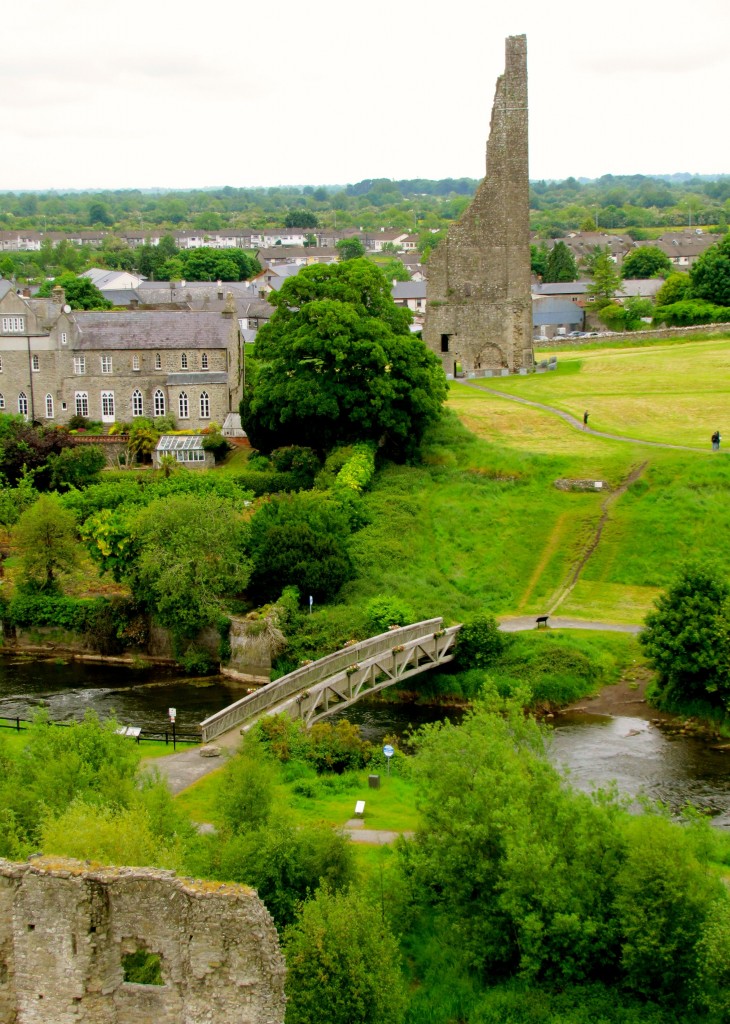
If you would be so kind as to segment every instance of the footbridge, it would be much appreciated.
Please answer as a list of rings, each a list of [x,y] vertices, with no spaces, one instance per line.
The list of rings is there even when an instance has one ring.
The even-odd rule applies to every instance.
[[[461,625],[444,628],[442,618],[434,618],[392,630],[374,637],[350,645],[267,684],[201,722],[203,742],[208,742],[221,734],[237,728],[245,730],[264,715],[284,713],[308,726],[368,695],[424,672],[438,667],[453,660],[456,637]]]

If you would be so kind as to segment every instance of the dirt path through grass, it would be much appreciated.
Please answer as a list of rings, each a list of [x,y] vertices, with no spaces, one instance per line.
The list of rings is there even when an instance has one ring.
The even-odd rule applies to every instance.
[[[607,495],[601,506],[601,515],[595,531],[586,546],[582,554],[571,570],[568,583],[557,592],[548,608],[548,614],[553,615],[560,605],[565,601],[576,585],[584,569],[599,543],[611,509],[629,488],[642,474],[648,464],[646,461],[632,469],[617,489]]]

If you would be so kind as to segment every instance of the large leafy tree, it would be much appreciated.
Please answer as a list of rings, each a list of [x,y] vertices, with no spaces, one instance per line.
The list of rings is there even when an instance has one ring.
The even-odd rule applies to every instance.
[[[621,283],[622,276],[606,247],[594,257],[591,273],[593,279],[587,290],[588,294],[594,298],[599,304],[610,302]]]
[[[277,311],[257,337],[256,356],[260,363],[253,390],[242,403],[242,418],[253,444],[266,450],[293,443],[331,449],[337,442],[372,439],[385,445],[392,454],[413,452],[428,425],[438,418],[448,389],[439,360],[409,330],[411,313],[392,302],[389,282],[377,267],[363,259],[305,268],[270,297]]]
[[[577,280],[578,276],[576,261],[574,255],[565,243],[558,240],[548,254],[546,262],[544,277],[544,282],[571,282]]]
[[[26,584],[40,591],[51,592],[57,590],[59,579],[79,563],[80,545],[77,540],[75,519],[72,513],[61,506],[60,499],[55,495],[41,495],[36,502],[23,512],[14,528],[13,539],[14,545],[21,557],[21,566]]]
[[[104,298],[102,294],[89,278],[79,277],[72,273],[62,274],[54,280],[44,282],[38,293],[42,296],[50,296],[53,288],[57,285],[64,289],[66,300],[72,309],[83,310],[107,310],[112,308],[113,304]]]
[[[636,279],[649,278],[657,276],[668,276],[671,272],[672,264],[668,257],[657,246],[642,246],[635,249],[624,258],[622,265],[622,274],[625,279]]]
[[[730,306],[730,235],[726,235],[720,242],[712,246],[704,252],[690,270],[690,275],[693,296],[721,306]]]
[[[683,567],[672,584],[657,600],[655,609],[646,616],[646,626],[639,639],[657,673],[658,684],[662,694],[673,701],[700,697],[716,703],[724,703],[730,695],[730,585],[714,568],[700,564],[688,564]]]

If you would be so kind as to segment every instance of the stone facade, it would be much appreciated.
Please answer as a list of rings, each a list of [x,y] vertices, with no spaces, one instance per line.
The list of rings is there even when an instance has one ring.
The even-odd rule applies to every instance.
[[[245,886],[178,879],[172,872],[139,868],[91,868],[76,861],[37,857],[24,865],[0,860],[0,1024],[235,1024],[280,1024],[284,1018],[284,964],[272,918],[254,892]],[[163,984],[137,984],[124,980],[123,957],[141,950],[159,956]]]
[[[448,235],[433,252],[429,262],[427,311],[423,334],[425,344],[441,357],[447,377],[455,374],[458,363],[463,371],[506,369],[512,372],[533,366],[529,229],[528,130],[526,36],[516,36],[507,38],[505,72],[497,81],[487,152],[486,173],[469,208],[449,230]]]
[[[229,412],[238,410],[243,384],[243,347],[232,301],[222,312],[120,311],[99,312],[71,311],[60,288],[51,299],[29,299],[9,290],[0,300],[0,410],[21,414],[39,422],[66,424],[76,414],[108,424],[133,421],[134,417],[173,414],[180,428],[203,429],[213,421],[222,424]]]

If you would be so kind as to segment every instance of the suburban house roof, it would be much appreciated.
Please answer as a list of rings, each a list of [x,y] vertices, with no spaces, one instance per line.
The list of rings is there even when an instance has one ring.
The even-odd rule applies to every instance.
[[[391,293],[394,300],[405,299],[426,298],[426,281],[395,281],[392,286]]]
[[[216,312],[126,311],[102,312],[83,311],[75,312],[72,317],[78,328],[78,337],[72,340],[71,348],[84,350],[107,349],[225,349],[229,346],[232,320]]]

